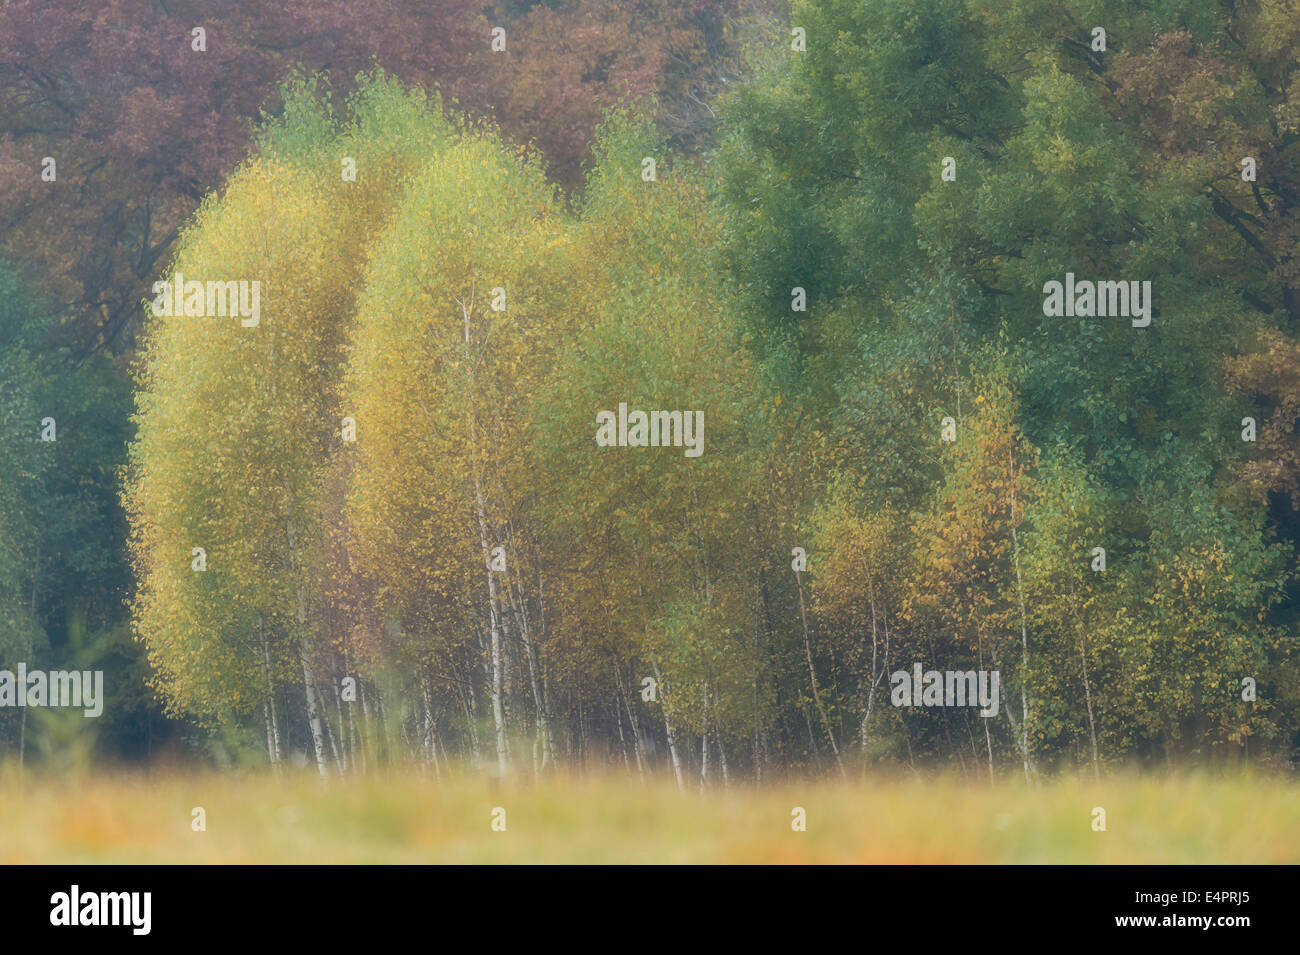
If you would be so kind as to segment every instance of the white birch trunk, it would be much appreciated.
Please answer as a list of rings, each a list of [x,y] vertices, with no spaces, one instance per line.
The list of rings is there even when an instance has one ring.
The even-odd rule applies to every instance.
[[[486,506],[480,470],[473,374],[474,358],[471,352],[471,315],[473,300],[471,292],[470,305],[460,302],[464,323],[464,336],[466,367],[469,390],[467,397],[471,461],[478,526],[489,595],[491,686],[491,700],[495,733],[499,775],[503,778],[508,774],[508,760],[503,699],[503,669],[501,627],[499,616],[499,601],[495,576],[491,568],[491,547],[486,516]]]
[[[657,662],[652,660],[652,666],[654,670],[656,682],[660,689],[661,697],[661,706],[663,711],[666,734],[672,764],[677,784],[680,790],[684,791],[683,771],[674,733],[668,713],[666,702],[663,698],[664,684],[661,672]]]
[[[806,613],[804,597],[800,571],[795,571],[805,646],[807,665],[809,669],[813,700],[823,724],[824,731],[830,743],[835,760],[841,776],[846,778],[846,773],[827,713],[822,703],[816,677]]]
[[[315,758],[318,770],[322,777],[327,776],[327,767],[324,754],[324,743],[321,722],[319,700],[314,671],[310,663],[305,642],[300,640],[300,656],[303,674],[306,702],[307,718],[312,738]]]

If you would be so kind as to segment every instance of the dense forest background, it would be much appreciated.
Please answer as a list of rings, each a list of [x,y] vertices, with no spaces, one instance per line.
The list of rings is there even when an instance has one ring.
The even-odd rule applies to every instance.
[[[436,771],[463,759],[513,771],[610,764],[702,783],[803,772],[852,774],[937,764],[971,776],[1252,761],[1291,767],[1300,744],[1295,592],[1300,397],[1298,108],[1289,103],[1300,25],[1293,3],[808,0],[796,3],[570,0],[551,3],[145,4],[111,1],[90,11],[15,1],[0,6],[0,664],[104,670],[109,699],[101,720],[55,709],[0,710],[2,751],[55,765],[200,756],[226,766],[305,761],[330,774],[421,760]],[[1000,670],[1003,706],[992,720],[967,708],[891,706],[889,673],[912,668]],[[262,282],[261,321],[150,315],[153,282],[173,276]],[[705,449],[597,447],[596,413],[619,406],[703,411]],[[1043,284],[1065,277],[1152,282],[1153,321],[1044,315]]]

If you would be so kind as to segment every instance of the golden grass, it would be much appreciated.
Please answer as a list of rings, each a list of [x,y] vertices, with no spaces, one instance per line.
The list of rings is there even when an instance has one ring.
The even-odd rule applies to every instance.
[[[1267,776],[1114,776],[1101,782],[1059,778],[1029,790],[1021,779],[989,785],[952,778],[883,780],[869,783],[795,782],[681,794],[669,780],[638,781],[621,776],[522,778],[504,785],[467,772],[441,782],[412,775],[323,782],[309,774],[233,776],[214,773],[110,774],[63,779],[31,773],[21,780],[11,769],[0,776],[0,863],[1089,863],[1294,863],[1300,860],[1300,782]],[[497,805],[506,809],[507,831],[490,831],[491,812]],[[807,809],[807,832],[791,831],[791,809]],[[1107,810],[1107,832],[1092,831],[1094,806]],[[206,832],[191,830],[191,809],[206,809]]]

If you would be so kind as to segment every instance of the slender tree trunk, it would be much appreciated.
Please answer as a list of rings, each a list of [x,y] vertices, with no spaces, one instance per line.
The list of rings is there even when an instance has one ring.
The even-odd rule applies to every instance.
[[[37,608],[40,550],[38,542],[33,561],[33,567],[30,603],[30,614],[34,620],[36,616]],[[25,731],[27,719],[27,707],[23,706],[20,718],[19,773],[21,778],[25,768]],[[29,638],[26,654],[27,658],[31,660],[33,648],[31,640]],[[18,688],[18,693],[25,693],[27,688]]]
[[[348,722],[342,706],[340,682],[331,681],[338,723],[338,745],[336,757],[338,759],[341,774],[347,772],[350,767],[350,761],[348,727]]]
[[[813,655],[811,649],[810,635],[807,621],[805,603],[800,572],[795,570],[807,663],[810,675],[814,703],[822,722],[825,733],[830,743],[835,760],[841,776],[846,778],[845,770],[827,713],[822,703],[816,677]]]
[[[1027,640],[1026,614],[1019,557],[1018,535],[1014,524],[1015,516],[1015,497],[1013,493],[1011,499],[1013,524],[1011,530],[1013,545],[1013,558],[1020,615],[1020,625],[1022,641],[1022,653],[1020,686],[1022,707],[1021,738],[1020,746],[1024,767],[1026,783],[1032,782],[1031,761],[1029,749],[1029,718],[1027,700],[1027,684],[1029,676],[1029,654]]]
[[[264,719],[268,750],[268,760],[274,770],[276,767],[275,750],[271,727],[269,703],[264,700]]]
[[[545,667],[542,668],[542,692],[546,710],[550,715],[555,712],[551,693],[549,675]],[[550,749],[553,761],[558,762],[559,754],[559,749],[556,743],[554,720],[549,720],[547,726]]]
[[[994,769],[993,756],[991,746],[991,735],[988,725],[988,719],[984,718],[983,720],[988,758],[988,762],[989,778],[991,782],[994,778]],[[982,671],[984,668],[983,653],[982,642],[982,631],[977,636],[979,664]]]
[[[374,703],[373,711],[378,725],[378,733],[373,735],[380,743],[376,762],[391,766],[396,760],[396,755],[392,750],[384,694],[381,686],[377,684],[373,687]]]
[[[709,769],[709,748],[708,744],[709,736],[709,695],[708,686],[706,682],[702,690],[703,696],[703,718],[700,781],[700,789],[702,793],[707,789]]]
[[[481,542],[483,547],[489,595],[491,683],[491,695],[499,773],[503,777],[508,773],[504,710],[503,705],[503,668],[501,634],[498,612],[498,597],[494,573],[490,568],[491,550],[488,538],[483,499],[479,480],[476,474],[475,483]]]
[[[309,660],[305,643],[300,640],[300,656],[305,690],[307,719],[312,738],[315,758],[318,770],[322,778],[328,774],[324,754],[324,747],[318,694],[314,672]]]
[[[369,697],[366,691],[364,682],[358,676],[357,681],[358,699],[361,705],[362,720],[361,725],[361,743],[363,752],[367,754],[367,765],[373,765],[376,770],[380,764],[378,749],[371,744],[374,738]]]
[[[1086,648],[1081,632],[1078,641],[1084,685],[1091,746],[1091,760],[1095,779],[1099,780],[1099,756],[1090,687],[1090,682],[1086,654]]]
[[[275,690],[270,661],[269,642],[265,633],[263,616],[259,613],[259,633],[262,644],[264,671],[267,687],[267,702],[268,746],[271,765],[278,769],[282,758]]]
[[[432,700],[427,675],[421,674],[421,685],[424,708],[423,745],[426,765],[432,763],[436,764],[436,755],[434,746]]]
[[[334,700],[338,700],[338,683],[329,680],[330,693],[321,693],[321,721],[324,726],[326,739],[329,739],[329,754],[334,756],[334,768],[338,770],[339,777],[343,775],[343,760],[342,739],[338,737],[342,732],[342,721],[339,721],[339,729],[335,730],[334,725],[330,720],[329,703],[329,696],[334,696]]]
[[[878,627],[877,608],[873,585],[869,591],[869,603],[871,618],[872,647],[871,678],[865,712],[860,728],[860,736],[863,749],[863,764],[865,772],[868,758],[869,723],[873,710],[876,689],[889,667],[889,637],[887,613],[882,611]],[[883,662],[877,667],[879,653],[879,629],[884,629],[884,647]]]
[[[515,589],[508,586],[507,591],[515,617],[519,622],[520,637],[524,648],[529,670],[530,685],[538,724],[538,735],[541,745],[540,768],[545,769],[551,759],[550,744],[549,714],[542,694],[539,677],[540,667],[522,592],[515,596]]]
[[[639,775],[644,777],[645,771],[642,744],[642,738],[638,719],[630,703],[630,697],[626,687],[621,669],[621,663],[616,656],[614,668],[616,679],[616,686],[627,713],[634,738],[634,751]]]
[[[298,637],[300,661],[303,675],[307,717],[318,771],[323,776],[327,775],[324,753],[324,743],[321,725],[320,707],[314,671],[311,665],[307,645],[307,618],[306,597],[300,580],[295,584],[296,600],[296,615],[300,630]],[[295,535],[292,523],[286,523],[288,545],[292,554],[295,574],[299,573]]]
[[[269,700],[270,718],[270,723],[274,748],[274,756],[277,766],[282,763],[283,757],[283,750],[280,731],[278,724],[278,716],[276,699],[273,691]]]
[[[728,767],[722,735],[715,730],[715,743],[718,755],[718,763],[721,771],[724,790],[729,784],[729,778]],[[712,704],[714,713],[716,714],[717,708],[717,691],[715,689],[712,695]]]
[[[503,659],[498,597],[495,577],[491,567],[491,553],[478,445],[473,371],[475,362],[471,349],[471,312],[473,308],[472,291],[469,305],[460,302],[464,323],[464,341],[468,391],[467,398],[471,461],[478,524],[489,595],[491,682],[491,698],[493,713],[499,774],[503,778],[508,774],[508,763],[503,696]]]
[[[759,694],[762,639],[765,629],[765,625],[769,620],[769,594],[762,560],[756,560],[756,574],[759,600],[755,608],[754,635],[753,645],[756,664],[752,690],[752,698],[754,717],[754,755],[755,777],[758,782],[762,782],[764,765],[766,761],[766,736],[759,704]],[[753,509],[754,528],[754,541],[758,547],[762,537],[757,508]]]
[[[626,738],[623,727],[621,710],[617,699],[615,699],[613,707],[613,714],[615,717],[620,745],[620,753],[623,759],[627,773],[630,777],[632,773],[631,760],[628,754],[628,750]]]
[[[664,682],[657,661],[652,659],[651,663],[655,673],[655,679],[660,691],[660,701],[664,719],[668,747],[675,776],[679,789],[684,791],[684,782],[682,768],[675,737],[664,697]]]
[[[466,716],[467,731],[469,739],[472,759],[476,764],[479,759],[480,750],[475,710],[477,708],[471,706],[470,696],[464,685],[460,683],[459,687],[462,706]]]
[[[545,747],[552,763],[557,762],[558,756],[555,740],[553,711],[551,701],[547,668],[539,658],[538,666],[542,712],[545,717]],[[544,592],[544,578],[539,569],[538,576],[538,617],[539,639],[542,645],[546,646],[546,608]]]
[[[339,735],[342,729],[337,731],[331,721],[327,702],[323,699],[321,705],[322,719],[325,733],[328,739],[331,753],[336,767],[341,776],[344,771]],[[331,679],[330,686],[336,699],[338,694],[337,687]]]
[[[579,700],[578,713],[578,763],[585,771],[587,764],[588,742],[588,729],[586,709],[583,701]]]

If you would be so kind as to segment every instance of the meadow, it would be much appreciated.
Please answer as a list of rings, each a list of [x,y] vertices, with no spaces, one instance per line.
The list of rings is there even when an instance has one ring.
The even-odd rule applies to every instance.
[[[1262,775],[1117,775],[1097,781],[1065,777],[1028,788],[1023,781],[971,782],[952,776],[849,782],[785,782],[681,793],[669,778],[640,780],[614,775],[520,778],[506,784],[467,769],[438,780],[405,774],[324,781],[305,771],[243,775],[183,772],[19,777],[11,766],[0,778],[0,863],[98,864],[103,863],[652,863],[887,863],[1272,864],[1300,862],[1300,789],[1295,782]],[[792,809],[806,809],[807,830],[792,831]],[[1106,831],[1093,831],[1093,809],[1106,809]],[[505,831],[492,831],[493,810],[505,809]],[[206,830],[192,829],[194,808],[204,809]]]

